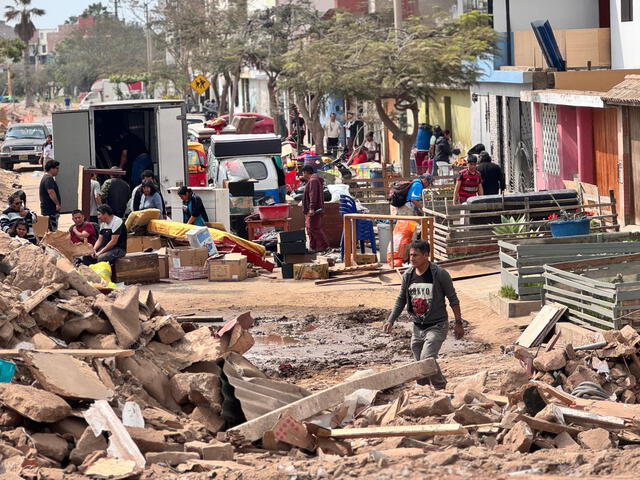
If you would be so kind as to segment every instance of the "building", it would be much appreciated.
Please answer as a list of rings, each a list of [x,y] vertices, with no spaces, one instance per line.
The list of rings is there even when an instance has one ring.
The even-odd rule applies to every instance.
[[[95,21],[93,16],[84,17],[80,16],[75,24],[66,24],[60,25],[54,28],[38,29],[29,42],[29,47],[30,63],[37,65],[43,65],[54,61],[55,49],[58,44],[77,30],[91,27]]]
[[[7,38],[9,39],[18,37],[16,35],[13,27],[6,24],[6,22],[2,20],[0,20],[0,38]]]
[[[640,0],[611,0],[610,5],[611,43],[611,50],[612,68],[619,69],[640,68],[640,50],[637,46],[638,34],[640,31]]]

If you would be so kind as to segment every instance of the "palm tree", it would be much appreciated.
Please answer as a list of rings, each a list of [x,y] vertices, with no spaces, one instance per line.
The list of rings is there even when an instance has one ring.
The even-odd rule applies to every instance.
[[[36,31],[36,28],[32,21],[32,17],[42,16],[45,14],[45,10],[39,8],[31,7],[31,0],[13,0],[15,6],[9,5],[5,7],[6,10],[4,16],[8,22],[18,19],[18,23],[15,25],[14,30],[17,35],[27,46],[23,54],[24,69],[26,92],[26,106],[29,107],[33,105],[33,86],[31,80],[31,68],[29,64],[29,42]]]

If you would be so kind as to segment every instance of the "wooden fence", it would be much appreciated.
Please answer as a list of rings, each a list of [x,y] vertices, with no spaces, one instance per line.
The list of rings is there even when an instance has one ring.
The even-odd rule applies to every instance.
[[[418,177],[395,177],[386,175],[381,178],[356,178],[348,180],[343,179],[342,183],[349,185],[350,194],[362,202],[368,202],[387,201],[388,195],[391,188],[394,183],[414,180]],[[439,176],[433,177],[434,184],[425,190],[428,194],[429,200],[441,201],[447,198],[451,199],[453,196],[453,191],[455,184],[455,175],[448,176]]]
[[[619,329],[626,325],[630,325],[636,329],[640,329],[640,254],[609,257],[568,262],[544,266],[544,303],[556,303],[564,305],[568,308],[567,315],[570,321],[589,328]]]
[[[612,232],[568,237],[527,239],[498,242],[500,250],[499,257],[501,264],[501,277],[502,285],[513,287],[520,300],[538,300],[542,296],[544,281],[544,265],[574,260],[578,257],[585,259],[597,257],[640,253],[640,235],[626,232]]]
[[[499,240],[511,240],[550,236],[547,217],[553,213],[558,213],[560,207],[568,212],[587,211],[593,214],[590,218],[598,224],[590,229],[595,232],[618,230],[615,200],[612,193],[609,202],[582,204],[577,198],[536,201],[516,201],[503,197],[492,203],[455,205],[447,199],[443,201],[429,200],[425,191],[423,198],[425,215],[434,218],[434,242],[436,259],[441,260],[499,250],[498,244]],[[521,230],[510,233],[497,234],[494,228],[500,225],[510,227],[523,225],[519,223],[501,223],[501,215],[517,217],[524,217],[525,225]]]

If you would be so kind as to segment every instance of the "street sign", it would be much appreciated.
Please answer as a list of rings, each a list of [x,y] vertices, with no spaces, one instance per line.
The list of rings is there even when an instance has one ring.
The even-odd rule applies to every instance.
[[[195,91],[199,94],[203,94],[210,86],[211,84],[204,76],[200,74],[194,78],[190,84]]]

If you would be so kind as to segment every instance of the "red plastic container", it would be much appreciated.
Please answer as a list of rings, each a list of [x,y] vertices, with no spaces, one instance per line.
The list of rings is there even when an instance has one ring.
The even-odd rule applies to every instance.
[[[267,206],[258,206],[259,213],[261,220],[277,220],[287,218],[289,213],[289,204],[278,204],[277,205]]]

